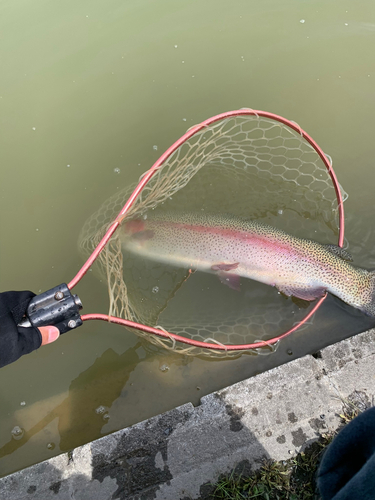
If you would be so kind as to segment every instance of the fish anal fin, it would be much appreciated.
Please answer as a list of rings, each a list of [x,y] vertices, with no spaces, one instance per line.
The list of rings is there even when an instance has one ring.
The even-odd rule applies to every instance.
[[[325,244],[324,247],[329,251],[335,255],[346,261],[353,262],[353,258],[351,254],[346,250],[336,245],[332,244]]]
[[[240,291],[240,277],[239,275],[231,274],[227,272],[218,272],[217,274],[221,282],[222,283],[228,286],[232,289],[238,291]]]
[[[312,301],[323,296],[326,291],[323,287],[309,288],[303,287],[299,287],[291,285],[292,286],[277,286],[277,289],[283,294],[289,297],[291,296],[307,301]]]
[[[239,263],[237,262],[235,263],[221,263],[212,265],[211,268],[214,271],[228,271],[236,269],[239,265]]]

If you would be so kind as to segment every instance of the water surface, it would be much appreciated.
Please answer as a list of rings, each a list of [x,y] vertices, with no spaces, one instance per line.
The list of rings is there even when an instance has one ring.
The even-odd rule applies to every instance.
[[[3,2],[0,8],[1,58],[0,91],[1,166],[0,213],[2,234],[0,250],[1,290],[30,289],[37,293],[71,279],[83,262],[77,249],[78,234],[87,217],[114,192],[133,182],[190,126],[220,112],[245,107],[271,111],[298,122],[333,158],[335,170],[350,199],[346,202],[346,237],[357,264],[375,268],[373,134],[375,61],[372,55],[375,37],[375,6],[370,0],[333,2],[263,1],[190,1],[182,4],[171,1],[63,2],[33,1]],[[191,400],[196,405],[202,395],[371,327],[374,323],[330,296],[310,327],[287,338],[271,356],[244,356],[236,360],[215,362],[196,358],[185,358],[141,343],[135,335],[113,324],[88,324],[0,371],[0,474],[4,475]],[[108,312],[107,288],[90,272],[76,289],[84,304],[84,312]],[[189,301],[189,287],[185,287],[179,300]],[[21,435],[11,433],[19,425]]]

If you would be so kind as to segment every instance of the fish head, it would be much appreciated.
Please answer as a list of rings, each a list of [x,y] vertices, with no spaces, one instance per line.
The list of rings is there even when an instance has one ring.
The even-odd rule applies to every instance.
[[[122,228],[122,234],[121,234],[123,241],[133,246],[142,245],[154,237],[154,231],[148,228],[145,221],[141,219],[135,219],[126,222]]]

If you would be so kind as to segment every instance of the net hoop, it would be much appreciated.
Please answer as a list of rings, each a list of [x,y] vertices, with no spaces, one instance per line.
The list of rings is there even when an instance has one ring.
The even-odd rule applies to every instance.
[[[72,289],[76,286],[93,264],[113,235],[123,219],[134,203],[148,182],[169,157],[188,140],[203,129],[219,121],[230,118],[245,116],[253,116],[265,118],[279,122],[297,132],[302,138],[306,140],[319,156],[325,166],[330,177],[336,194],[339,225],[338,246],[342,248],[344,241],[344,213],[343,200],[339,183],[331,164],[319,145],[296,123],[278,115],[268,112],[245,108],[219,114],[207,119],[199,124],[192,127],[160,156],[150,169],[144,173],[138,184],[117,216],[99,243],[85,263],[73,279],[68,283],[68,288]],[[225,345],[217,343],[202,342],[168,332],[160,328],[147,326],[133,321],[103,314],[87,314],[82,316],[82,321],[93,320],[102,320],[114,323],[146,333],[169,339],[174,342],[178,341],[189,346],[220,351],[244,351],[273,346],[308,322],[325,300],[327,293],[318,300],[309,313],[289,330],[271,339],[250,344]]]

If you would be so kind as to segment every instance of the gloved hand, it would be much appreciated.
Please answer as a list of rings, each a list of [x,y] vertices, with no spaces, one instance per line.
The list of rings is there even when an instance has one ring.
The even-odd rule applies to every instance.
[[[32,326],[27,328],[17,326],[24,316],[30,300],[36,295],[29,291],[11,291],[9,292],[0,293],[0,368],[17,360],[21,356],[29,353],[43,345],[50,343],[57,339],[60,334],[59,330],[53,326],[49,326],[37,328]]]

